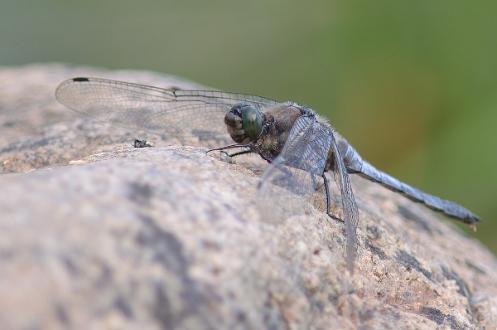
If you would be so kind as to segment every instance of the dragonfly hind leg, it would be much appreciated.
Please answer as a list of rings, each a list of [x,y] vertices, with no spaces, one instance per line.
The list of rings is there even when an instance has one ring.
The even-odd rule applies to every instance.
[[[343,222],[344,222],[344,220],[333,214],[332,214],[330,209],[331,207],[331,197],[330,193],[329,184],[328,180],[325,174],[323,172],[322,176],[324,184],[326,199],[326,212],[329,217],[335,220],[337,220]]]

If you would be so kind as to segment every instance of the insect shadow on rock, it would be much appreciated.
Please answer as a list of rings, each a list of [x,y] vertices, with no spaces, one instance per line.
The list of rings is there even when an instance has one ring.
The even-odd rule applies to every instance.
[[[214,139],[221,147],[209,150],[224,151],[237,148],[242,150],[229,155],[233,157],[249,153],[257,153],[270,164],[263,174],[258,187],[257,200],[262,214],[271,214],[275,218],[306,213],[309,209],[308,197],[314,195],[318,181],[322,179],[326,200],[326,213],[331,217],[336,218],[330,211],[331,199],[329,185],[325,172],[332,172],[340,192],[341,206],[347,235],[346,252],[348,269],[353,272],[358,246],[357,240],[358,210],[350,182],[349,174],[357,174],[367,179],[378,183],[434,210],[473,226],[479,221],[478,217],[460,205],[428,194],[401,182],[376,168],[361,158],[357,151],[328,123],[307,107],[291,102],[279,102],[267,98],[250,95],[208,90],[182,90],[174,88],[166,89],[150,86],[97,78],[73,78],[61,83],[56,90],[57,100],[75,111],[123,126],[144,129],[163,135],[179,137],[196,137],[200,141]]]

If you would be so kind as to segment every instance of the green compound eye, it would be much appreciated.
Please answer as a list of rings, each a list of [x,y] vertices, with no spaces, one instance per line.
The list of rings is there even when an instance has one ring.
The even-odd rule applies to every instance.
[[[242,128],[244,129],[246,135],[252,140],[256,140],[260,135],[262,131],[263,123],[262,113],[258,109],[251,105],[244,105],[241,109],[242,124]]]

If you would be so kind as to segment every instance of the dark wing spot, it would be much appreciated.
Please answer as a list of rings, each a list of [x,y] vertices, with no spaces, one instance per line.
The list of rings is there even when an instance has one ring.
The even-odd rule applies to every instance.
[[[167,88],[173,92],[174,95],[176,91],[178,91],[183,90],[179,87],[175,86],[170,86],[172,87]]]
[[[71,79],[75,82],[88,82],[89,80],[88,78],[84,77],[78,77]]]

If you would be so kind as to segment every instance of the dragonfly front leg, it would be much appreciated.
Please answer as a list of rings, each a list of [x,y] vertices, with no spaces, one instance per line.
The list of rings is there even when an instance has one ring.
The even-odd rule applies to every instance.
[[[329,187],[329,183],[327,178],[325,174],[323,172],[322,176],[324,183],[325,192],[326,198],[326,212],[329,217],[335,220],[337,220],[343,222],[344,222],[344,220],[336,216],[331,213],[331,196]]]
[[[214,151],[220,151],[222,155],[221,159],[229,163],[233,162],[232,158],[241,155],[253,152],[252,146],[249,144],[232,144],[234,145],[230,145],[222,147],[211,149],[207,151],[206,150],[206,154],[211,152]],[[229,149],[233,149],[234,148],[248,148],[248,149],[237,152],[231,154],[225,151],[225,150]]]
[[[249,149],[250,150],[243,150],[239,152],[236,152],[231,154],[225,151],[219,151],[221,152],[223,156],[224,157],[220,158],[229,163],[233,163],[233,161],[232,159],[237,156],[245,154],[252,153],[253,151]]]
[[[206,153],[209,153],[215,151],[223,151],[228,149],[241,148],[252,148],[252,145],[250,144],[234,144],[226,146],[223,147],[213,148],[206,151]]]
[[[227,156],[231,158],[241,155],[250,153],[254,152],[252,150],[248,149],[249,150],[244,150],[239,152],[231,153],[233,154],[226,153]]]

